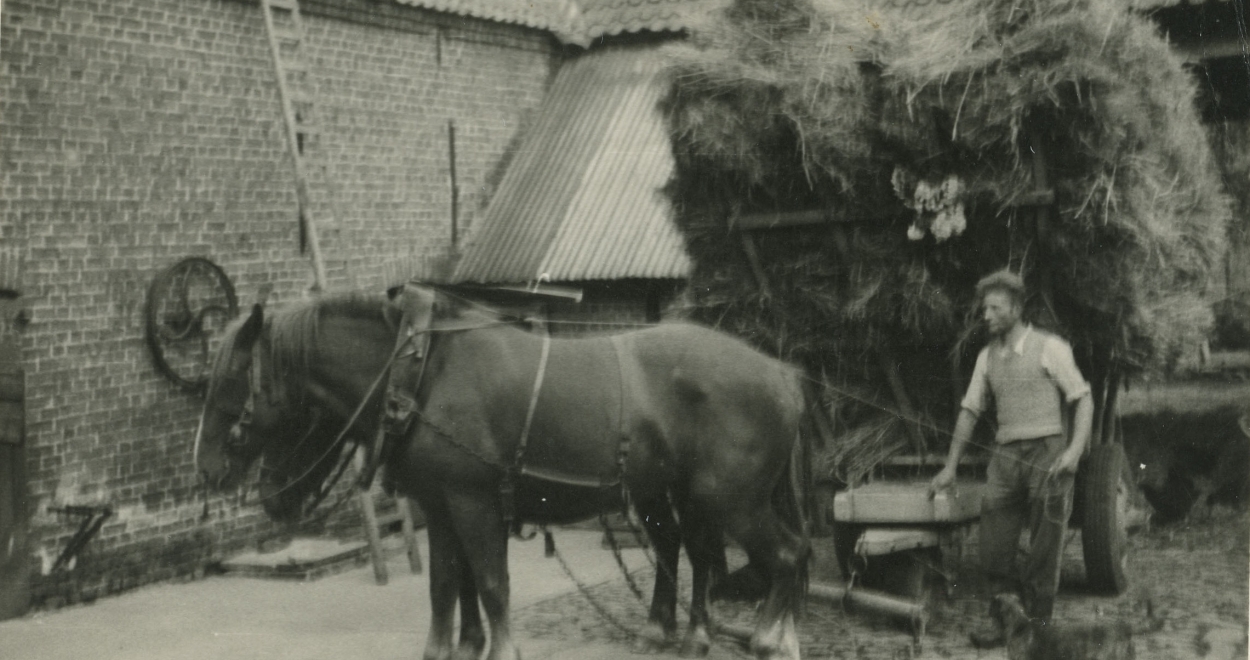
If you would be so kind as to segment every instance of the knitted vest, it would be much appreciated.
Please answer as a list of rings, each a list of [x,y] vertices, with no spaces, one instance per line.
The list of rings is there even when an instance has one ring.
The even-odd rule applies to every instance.
[[[988,348],[987,376],[997,411],[998,429],[995,439],[1000,443],[1039,438],[1063,433],[1063,402],[1060,389],[1044,370],[1041,363],[1043,348],[1050,335],[1034,329],[1025,338],[1022,355],[996,346]]]

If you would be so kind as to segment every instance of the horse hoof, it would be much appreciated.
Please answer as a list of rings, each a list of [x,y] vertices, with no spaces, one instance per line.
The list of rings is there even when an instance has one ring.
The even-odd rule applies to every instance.
[[[652,621],[647,624],[644,629],[635,639],[631,647],[632,653],[642,655],[657,654],[663,652],[676,643],[676,630],[667,630],[657,622]]]
[[[485,646],[478,647],[461,645],[456,648],[455,652],[451,655],[451,660],[480,660]]]
[[[800,660],[800,645],[792,614],[787,613],[780,621],[776,622],[761,634],[757,632],[751,642],[751,649],[757,658],[764,660]]]
[[[686,639],[682,645],[679,653],[680,657],[687,658],[701,658],[707,656],[710,650],[710,642],[705,635],[702,639],[691,636]]]
[[[637,655],[655,655],[664,652],[670,644],[662,640],[658,640],[643,636],[635,637],[630,649],[631,653]]]

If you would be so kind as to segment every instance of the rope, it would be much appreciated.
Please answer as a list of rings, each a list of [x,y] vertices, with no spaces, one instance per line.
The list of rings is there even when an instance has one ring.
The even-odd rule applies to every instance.
[[[581,594],[588,600],[599,615],[606,621],[634,639],[643,636],[636,630],[628,627],[606,609],[590,592],[583,582],[577,578],[552,540],[550,547],[552,554],[558,561],[563,571],[575,585]],[[600,518],[619,566],[626,577],[630,590],[645,608],[645,598],[640,587],[635,583],[620,554],[620,550],[606,522],[605,518],[602,514]],[[719,639],[716,625],[709,620],[708,629],[709,637],[714,644],[729,651],[738,658],[752,658],[741,650],[737,644],[729,644]],[[643,544],[644,555],[654,568],[657,562],[647,550],[647,546]],[[678,596],[678,601],[689,618],[689,605]],[[626,514],[627,522],[634,533],[638,535],[638,529]]]
[[[644,601],[645,597],[641,589],[636,582],[632,574],[625,563],[622,556],[620,547],[609,524],[605,513],[600,513],[599,518],[600,523],[604,530],[605,536],[608,541],[615,560],[625,578],[629,588],[639,601]],[[651,555],[647,555],[649,560]],[[628,514],[626,518],[628,522]]]
[[[641,635],[635,630],[627,626],[605,608],[595,597],[590,594],[589,589],[573,572],[553,540],[551,546],[554,555],[566,575],[575,585],[578,590],[604,620],[626,634],[633,640]]]

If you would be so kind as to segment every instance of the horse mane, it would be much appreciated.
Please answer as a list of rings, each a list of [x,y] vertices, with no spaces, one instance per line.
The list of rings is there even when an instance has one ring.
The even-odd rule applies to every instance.
[[[266,315],[265,328],[270,359],[264,370],[264,377],[272,382],[281,394],[293,392],[300,393],[291,403],[303,403],[304,387],[311,373],[312,358],[317,346],[321,319],[326,316],[348,316],[358,318],[374,318],[387,322],[384,309],[386,302],[386,296],[355,293],[334,294],[290,303]]]
[[[398,310],[390,306],[386,295],[352,292],[326,295],[292,302],[265,315],[265,330],[270,358],[263,371],[263,377],[273,384],[279,396],[294,392],[300,393],[289,401],[303,404],[304,386],[311,374],[312,357],[317,347],[320,322],[324,317],[341,316],[362,319],[374,319],[395,326],[399,321]],[[519,324],[520,320],[454,293],[435,287],[439,294],[436,300],[435,317],[441,319],[509,319]],[[395,311],[395,316],[388,315],[388,309]]]

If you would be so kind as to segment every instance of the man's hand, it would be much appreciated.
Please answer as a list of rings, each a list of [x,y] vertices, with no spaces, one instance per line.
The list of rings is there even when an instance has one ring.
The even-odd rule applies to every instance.
[[[1069,449],[1065,451],[1053,462],[1048,471],[1047,479],[1064,474],[1076,474],[1081,456],[1080,452],[1073,452],[1071,446]]]
[[[955,481],[956,472],[952,464],[948,463],[932,480],[928,489],[928,494],[930,499],[934,498],[937,493],[948,488]]]

